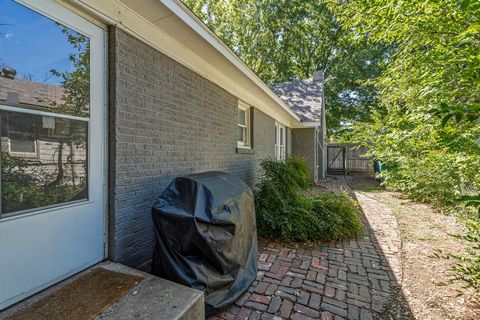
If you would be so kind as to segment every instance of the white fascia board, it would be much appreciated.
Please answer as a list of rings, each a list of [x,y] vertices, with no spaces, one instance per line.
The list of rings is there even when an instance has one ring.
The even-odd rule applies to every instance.
[[[300,123],[299,128],[315,128],[320,126],[321,125],[320,121],[303,121],[301,122]]]
[[[249,91],[242,88],[237,79],[225,76],[220,70],[203,59],[197,54],[184,46],[162,30],[121,2],[116,0],[69,0],[74,4],[93,15],[104,23],[113,25],[139,39],[200,75],[208,79],[235,96],[267,114],[273,118],[294,127],[300,125],[300,119],[258,76],[245,65],[241,59],[237,56],[185,6],[177,1],[167,1],[159,0],[159,5],[163,4],[177,16],[196,33],[219,52],[245,76],[264,92],[264,97],[254,96]]]

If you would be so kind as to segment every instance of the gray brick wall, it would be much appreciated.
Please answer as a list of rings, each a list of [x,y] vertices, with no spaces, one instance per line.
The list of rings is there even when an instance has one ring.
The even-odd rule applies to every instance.
[[[255,182],[259,160],[274,155],[274,120],[258,110],[253,110],[254,154],[237,154],[236,149],[238,99],[211,82],[138,40],[111,26],[109,32],[109,123],[110,127],[109,190],[109,253],[112,260],[137,267],[151,258],[154,240],[150,211],[159,194],[175,176],[209,170],[222,170],[238,176],[251,185]]]
[[[315,128],[303,128],[299,129],[291,129],[292,134],[291,137],[292,155],[297,156],[302,158],[308,163],[310,170],[310,174],[313,181],[314,175],[315,162],[314,147],[314,140]]]

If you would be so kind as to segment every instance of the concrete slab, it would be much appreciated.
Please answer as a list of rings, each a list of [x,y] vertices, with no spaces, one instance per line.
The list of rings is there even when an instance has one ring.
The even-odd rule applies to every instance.
[[[144,280],[139,285],[117,302],[112,305],[103,313],[96,320],[116,320],[139,319],[155,319],[162,320],[177,319],[181,320],[200,319],[204,319],[205,316],[203,292],[127,267],[123,265],[112,263],[105,263],[103,267],[114,271],[143,276]]]
[[[91,269],[100,267],[114,271],[128,274],[140,276],[144,278],[140,283],[118,301],[113,304],[95,319],[98,320],[123,320],[138,319],[167,320],[177,320],[204,319],[205,315],[204,306],[204,296],[202,291],[192,289],[132,268],[112,262],[107,261],[98,264],[35,295],[15,305],[0,312],[0,319],[4,319],[12,315],[17,311],[41,299],[62,287],[91,270]]]

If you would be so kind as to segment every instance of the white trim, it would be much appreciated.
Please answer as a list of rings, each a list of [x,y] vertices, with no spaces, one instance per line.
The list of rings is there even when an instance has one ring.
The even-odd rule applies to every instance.
[[[237,130],[239,126],[240,127],[246,130],[246,134],[245,141],[239,141],[237,138],[237,147],[246,149],[250,149],[252,148],[251,143],[252,127],[251,118],[251,107],[239,100],[238,109],[243,110],[245,113],[245,125],[241,124],[240,124],[237,119]]]
[[[1,215],[0,224],[11,220],[24,218],[40,214],[44,214],[55,210],[75,207],[81,205],[92,203],[93,202],[85,198],[80,200],[75,200],[42,207],[24,210],[7,213]]]
[[[300,127],[303,128],[315,128],[319,126],[320,126],[321,122],[319,121],[303,121],[300,123]]]
[[[282,161],[286,159],[286,152],[287,154],[286,145],[286,135],[287,127],[284,125],[276,121],[275,124],[275,159],[278,161]],[[283,131],[283,135],[280,134],[281,131]]]
[[[9,106],[1,104],[0,105],[0,110],[5,111],[21,113],[36,115],[43,116],[47,116],[52,117],[72,120],[83,121],[88,122],[90,119],[86,117],[81,117],[64,114],[43,111],[39,110],[29,109],[18,107]]]

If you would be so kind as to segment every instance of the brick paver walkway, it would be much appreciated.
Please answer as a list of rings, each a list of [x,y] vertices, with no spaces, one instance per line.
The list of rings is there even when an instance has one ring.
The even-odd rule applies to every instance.
[[[259,268],[257,279],[247,292],[234,305],[210,318],[211,320],[226,319],[357,319],[365,320],[372,319],[382,313],[398,288],[401,281],[400,252],[400,238],[396,221],[391,209],[382,203],[358,193],[354,193],[363,209],[365,227],[364,232],[354,238],[341,242],[328,243],[315,250],[285,248],[278,244],[260,245]],[[335,181],[335,188],[343,185],[344,181]]]

